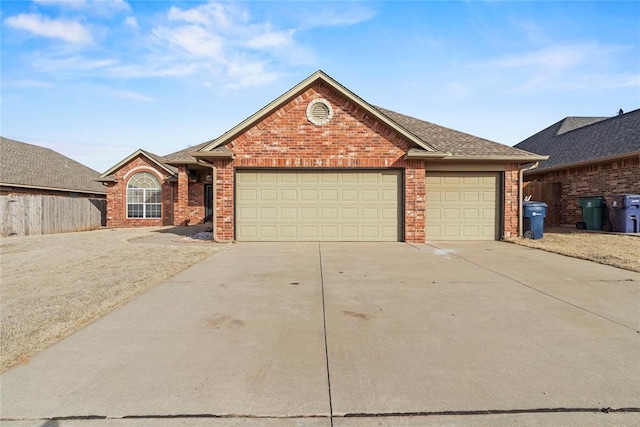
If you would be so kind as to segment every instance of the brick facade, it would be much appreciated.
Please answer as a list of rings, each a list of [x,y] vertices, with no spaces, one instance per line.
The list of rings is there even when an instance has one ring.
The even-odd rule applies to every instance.
[[[525,176],[526,181],[556,182],[561,184],[560,217],[560,225],[573,226],[578,222],[582,220],[582,213],[578,203],[579,197],[602,196],[606,198],[619,194],[640,194],[640,160],[638,156],[623,159],[544,173],[536,173],[535,170]]]
[[[174,191],[171,183],[166,182],[169,174],[143,156],[139,155],[131,161],[113,173],[118,182],[107,182],[107,227],[114,227],[158,226],[171,224],[171,207]],[[162,189],[162,196],[163,212],[161,218],[127,218],[127,209],[126,190],[129,179],[139,172],[149,172],[155,175],[161,183]]]
[[[424,162],[404,159],[404,154],[413,146],[410,141],[385,125],[331,87],[319,82],[231,141],[228,146],[235,156],[234,161],[217,161],[216,210],[217,217],[216,228],[218,240],[233,239],[234,211],[234,168],[300,168],[320,170],[342,168],[356,169],[379,168],[400,168],[405,170],[404,221],[406,242],[424,242],[425,179]],[[309,101],[323,97],[333,106],[333,118],[326,125],[318,126],[310,122],[305,115]]]
[[[244,168],[298,168],[317,171],[334,169],[403,169],[403,186],[404,239],[408,242],[425,243],[425,210],[426,206],[425,163],[421,160],[407,160],[404,155],[414,146],[413,142],[384,123],[330,85],[322,81],[317,81],[285,104],[240,133],[225,146],[233,153],[233,159],[214,159],[214,237],[220,241],[234,240],[235,210],[235,171]],[[205,215],[204,199],[205,175],[213,172],[188,170],[187,164],[178,166],[178,182],[167,182],[168,174],[143,156],[139,156],[115,172],[119,182],[109,184],[108,211],[108,226],[166,225],[192,224],[201,222]],[[159,219],[126,219],[126,188],[127,180],[134,172],[153,169],[163,184],[163,217]],[[514,163],[506,166],[504,189],[505,221],[501,236],[509,237],[518,234],[518,165]],[[325,98],[333,108],[333,118],[322,126],[311,123],[307,117],[307,107],[311,100]]]

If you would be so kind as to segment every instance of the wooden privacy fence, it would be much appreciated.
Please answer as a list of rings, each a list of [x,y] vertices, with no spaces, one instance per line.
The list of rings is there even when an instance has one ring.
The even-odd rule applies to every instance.
[[[530,181],[523,184],[523,196],[527,196],[531,195],[531,201],[539,201],[547,204],[546,218],[544,220],[545,227],[560,227],[561,193],[561,183],[551,183],[536,181]]]
[[[83,231],[96,229],[106,224],[106,199],[84,198],[74,198],[55,196],[27,195],[19,195],[17,196],[0,196],[0,224],[2,236],[23,236]]]

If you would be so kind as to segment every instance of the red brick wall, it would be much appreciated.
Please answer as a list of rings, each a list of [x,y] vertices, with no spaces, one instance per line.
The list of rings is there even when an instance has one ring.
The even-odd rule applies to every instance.
[[[515,163],[507,164],[504,176],[504,226],[502,238],[506,238],[518,236],[519,232],[519,201],[521,198],[519,194],[519,164]]]
[[[169,176],[164,170],[160,170],[155,164],[151,162],[143,156],[138,156],[112,174],[119,180],[115,183],[111,182],[107,184],[107,227],[157,226],[169,224],[170,216],[171,212],[167,212],[163,209],[163,213],[161,218],[152,218],[148,219],[138,218],[127,218],[126,195],[126,188],[129,180],[135,173],[142,172],[149,172],[154,174],[159,180],[162,186],[162,192],[163,208],[165,208],[169,205],[168,201],[172,199],[173,190],[171,184],[163,181]]]
[[[233,170],[237,167],[268,167],[281,168],[292,167],[321,169],[326,168],[405,168],[405,240],[411,242],[424,242],[425,191],[424,186],[425,173],[423,161],[407,161],[403,157],[412,144],[406,138],[384,125],[360,107],[329,86],[320,83],[315,85],[230,142],[228,146],[235,155],[235,161],[218,161],[216,190],[217,237],[221,240],[233,238],[234,210],[234,195]],[[306,109],[309,102],[318,98],[326,98],[333,108],[333,119],[323,126],[314,125],[306,118]]]
[[[578,203],[579,197],[600,196],[607,198],[617,194],[640,194],[640,158],[636,156],[621,160],[545,173],[530,173],[525,176],[526,181],[538,180],[544,182],[557,182],[561,184],[561,205],[560,220],[561,224],[573,226],[582,219],[582,213]]]

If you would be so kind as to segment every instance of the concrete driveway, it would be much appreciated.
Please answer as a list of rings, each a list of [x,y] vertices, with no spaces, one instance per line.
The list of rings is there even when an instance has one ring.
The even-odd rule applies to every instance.
[[[172,425],[243,426],[508,425],[518,422],[527,425],[638,425],[640,404],[640,274],[499,242],[467,242],[419,245],[358,243],[241,243],[230,246],[162,284],[1,376],[0,414],[4,426],[119,426]]]

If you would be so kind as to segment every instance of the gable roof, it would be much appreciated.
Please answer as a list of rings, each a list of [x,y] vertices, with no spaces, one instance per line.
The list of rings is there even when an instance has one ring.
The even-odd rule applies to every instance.
[[[594,117],[568,117],[556,123],[519,143],[515,147],[532,152],[549,155],[549,159],[541,163],[534,173],[552,169],[560,169],[581,164],[595,163],[600,161],[632,155],[640,155],[640,109],[628,113],[608,118]]]
[[[382,122],[386,124],[424,150],[430,152],[437,151],[418,137],[383,114],[377,109],[353,93],[322,71],[319,70],[249,117],[224,134],[205,145],[200,151],[207,152],[225,144],[288,102],[296,97],[317,82],[321,81],[339,92],[348,99],[355,103]]]
[[[106,194],[106,188],[100,183],[96,181],[100,173],[50,149],[6,138],[0,136],[0,157],[1,161],[0,174],[0,185],[39,189],[54,190],[96,194]]]
[[[98,180],[104,182],[112,182],[117,180],[111,175],[116,171],[129,162],[138,156],[141,155],[147,158],[169,174],[172,175],[177,174],[178,169],[168,164],[166,164],[162,157],[145,150],[139,149],[134,152],[99,176]]]
[[[249,117],[219,137],[163,156],[156,156],[141,149],[100,176],[105,181],[109,180],[108,175],[140,153],[155,156],[158,163],[162,164],[176,173],[176,168],[170,165],[191,164],[201,164],[199,160],[209,158],[233,158],[233,154],[226,144],[270,114],[305,91],[314,84],[321,81],[340,93],[370,114],[411,141],[415,146],[406,153],[409,159],[485,160],[531,162],[543,160],[548,157],[536,154],[451,129],[369,104],[323,72],[319,70]]]

